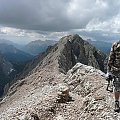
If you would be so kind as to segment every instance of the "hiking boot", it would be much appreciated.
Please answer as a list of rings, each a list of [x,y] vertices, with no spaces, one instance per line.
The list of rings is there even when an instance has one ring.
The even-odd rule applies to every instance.
[[[117,112],[119,112],[120,110],[119,105],[119,101],[115,101],[115,107],[114,111]]]

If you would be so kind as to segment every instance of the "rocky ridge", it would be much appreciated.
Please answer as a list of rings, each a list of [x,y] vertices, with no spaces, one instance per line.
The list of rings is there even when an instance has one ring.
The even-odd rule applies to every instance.
[[[45,85],[39,80],[37,80],[31,76],[30,76],[22,81],[19,81],[19,86],[17,86],[17,91],[13,94],[14,93],[9,93],[9,99],[8,97],[4,98],[2,102],[1,101],[0,114],[0,119],[3,120],[17,120],[15,119],[24,120],[36,120],[34,116],[38,117],[38,120],[92,120],[106,120],[110,119],[112,120],[114,119],[119,120],[120,118],[119,113],[114,113],[113,108],[113,97],[110,92],[109,94],[106,90],[106,85],[105,80],[104,73],[90,66],[87,66],[80,63],[78,63],[65,75],[60,74],[58,78],[58,73],[55,77],[55,71],[53,76],[54,76],[54,80],[58,80],[60,81],[55,84],[50,83]],[[65,86],[69,87],[70,91],[69,93],[71,98],[67,101],[62,103],[57,102],[58,93],[63,86]],[[45,78],[49,74],[44,74]],[[20,83],[24,81],[24,84]]]
[[[78,62],[83,63],[83,64],[92,66],[103,71],[104,71],[104,61],[106,56],[101,52],[98,50],[93,46],[86,41],[82,39],[79,35],[75,34],[76,35],[71,35],[63,37],[58,44],[58,47],[61,48],[59,57],[59,61],[58,61],[61,72],[66,72],[70,69]]]
[[[98,70],[99,66],[100,66],[97,61],[99,57],[97,54],[97,59],[96,61],[93,50],[98,52],[95,48],[91,46],[91,51],[88,46],[89,52],[85,51],[84,45],[86,45],[78,35],[73,35],[75,36],[70,35],[65,37],[61,39],[59,43],[51,48],[49,52],[45,54],[43,58],[40,59],[39,63],[35,65],[33,69],[25,75],[24,79],[18,81],[10,87],[9,91],[6,97],[1,101],[0,106],[0,119],[3,120],[61,120],[95,120],[95,119],[99,120],[103,120],[114,119],[119,120],[119,114],[113,112],[113,97],[110,92],[109,94],[106,90],[105,74],[102,71]],[[63,91],[69,91],[69,95],[66,100],[62,101],[59,97],[64,95],[66,93]],[[83,59],[81,60],[81,56],[84,58],[87,65],[82,64]],[[90,58],[94,58],[94,60],[90,62]],[[74,44],[71,45],[71,41],[76,45],[72,47]],[[79,46],[76,42],[83,46],[78,47]],[[73,48],[78,48],[76,50]],[[76,63],[80,61],[81,63]]]
[[[61,72],[65,74],[66,74],[69,69],[70,69],[78,62],[88,65],[92,66],[103,71],[104,71],[104,61],[106,57],[103,53],[98,50],[93,46],[87,42],[82,39],[79,35],[75,34],[76,35],[69,35],[62,38],[60,40],[58,43],[51,47],[50,45],[47,50],[34,60],[28,64],[24,70],[22,75],[21,76],[22,78],[26,76],[36,72],[36,71],[40,71],[43,68],[50,65],[50,64],[54,64],[54,69],[56,69]]]

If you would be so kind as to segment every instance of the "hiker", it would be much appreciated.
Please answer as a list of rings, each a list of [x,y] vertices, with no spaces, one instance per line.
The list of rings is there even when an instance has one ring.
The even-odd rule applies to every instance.
[[[107,71],[107,75],[106,73],[107,77],[111,77],[112,75],[113,79],[113,83],[114,91],[115,102],[115,106],[114,110],[115,112],[119,112],[120,110],[119,104],[120,90],[120,40],[114,43],[113,44],[111,48],[110,54],[108,60]]]

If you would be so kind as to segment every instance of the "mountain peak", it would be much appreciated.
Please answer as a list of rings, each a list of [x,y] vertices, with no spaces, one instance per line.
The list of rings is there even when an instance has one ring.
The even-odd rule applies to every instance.
[[[34,60],[29,63],[25,68],[21,76],[21,78],[23,78],[29,74],[29,75],[32,74],[37,71],[41,71],[41,69],[43,69],[47,67],[49,67],[57,72],[61,72],[65,74],[66,74],[68,70],[72,68],[75,64],[79,62],[83,64],[92,66],[103,71],[104,71],[104,63],[105,55],[98,50],[93,46],[87,42],[82,39],[79,35],[67,35],[69,36],[62,37],[58,43],[53,46],[49,47],[47,47],[49,48]],[[72,42],[72,43],[69,41],[70,39]]]
[[[93,46],[86,41],[82,39],[79,35],[75,34],[76,35],[69,35],[62,38],[61,39],[59,43],[58,42],[58,47],[61,48],[60,57],[59,62],[60,60],[59,64],[60,63],[60,67],[64,69],[63,71],[66,72],[78,62],[80,62],[84,64],[93,66],[94,67],[102,70],[103,71],[104,71],[104,67],[103,64],[104,64],[103,62],[105,58],[105,55],[101,52],[98,50]],[[61,65],[62,62],[63,65]]]
[[[83,39],[77,34],[71,34],[73,35],[68,35],[64,37],[61,38],[62,43],[64,40],[64,42],[67,41],[71,42],[71,43],[75,41],[73,40],[76,40],[81,41],[79,40],[83,41]]]

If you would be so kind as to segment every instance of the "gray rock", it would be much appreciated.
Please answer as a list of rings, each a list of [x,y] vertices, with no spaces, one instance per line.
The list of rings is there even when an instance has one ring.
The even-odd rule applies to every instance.
[[[69,92],[69,87],[64,84],[59,84],[57,90],[58,88],[58,94],[57,92],[58,95],[57,100],[59,103],[63,103],[68,102],[70,97]]]
[[[65,73],[70,69],[78,62],[83,63],[83,64],[92,66],[103,71],[104,71],[104,61],[106,56],[101,52],[98,50],[93,46],[86,41],[83,40],[80,36],[76,34],[77,35],[70,35],[62,38],[58,44],[58,46],[62,48],[61,51],[61,53],[59,57],[59,62],[58,60],[59,64],[60,70]]]

